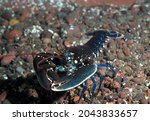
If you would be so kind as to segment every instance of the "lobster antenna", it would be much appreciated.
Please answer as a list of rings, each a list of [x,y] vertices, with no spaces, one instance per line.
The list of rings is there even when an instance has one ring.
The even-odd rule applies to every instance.
[[[0,55],[0,59],[1,57],[14,56],[27,56],[31,55],[34,56],[39,54],[37,53],[10,53],[12,54],[8,54]]]
[[[39,56],[37,55],[42,56],[43,54],[43,57],[45,53],[37,53],[34,52],[30,53],[14,53],[2,55],[0,55],[0,59],[4,57],[11,56],[29,56],[30,55],[34,57],[35,56]],[[56,55],[58,54],[54,55],[50,55],[45,59],[56,57],[60,57],[61,56],[61,52],[60,54]]]

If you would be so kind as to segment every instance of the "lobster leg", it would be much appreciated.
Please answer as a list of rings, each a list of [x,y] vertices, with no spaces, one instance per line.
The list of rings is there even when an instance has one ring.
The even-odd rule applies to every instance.
[[[79,101],[77,102],[79,102],[81,98],[82,98],[86,90],[87,90],[88,84],[87,80],[86,80],[83,87],[80,97]]]
[[[102,76],[100,76],[99,85],[97,90],[97,94],[98,94],[101,88],[102,82],[104,81],[104,77]]]
[[[93,83],[92,92],[92,96],[94,96],[94,93],[96,89],[96,81],[94,77],[95,76],[91,76],[90,79],[91,79]]]

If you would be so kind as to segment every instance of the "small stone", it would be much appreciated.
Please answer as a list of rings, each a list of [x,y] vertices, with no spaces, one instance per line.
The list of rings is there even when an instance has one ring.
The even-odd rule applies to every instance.
[[[136,77],[132,79],[134,83],[135,82],[137,84],[142,84],[144,81],[145,80],[141,77]]]
[[[63,41],[65,42],[63,43],[65,47],[71,47],[72,46],[71,42],[67,41]]]
[[[3,43],[1,37],[0,38],[0,44],[2,44]]]
[[[121,49],[120,48],[117,52],[117,57],[120,59],[124,59],[124,55]]]
[[[77,95],[75,96],[74,97],[73,101],[76,102],[78,102],[80,98],[81,97]]]
[[[102,96],[102,92],[100,90],[97,95],[97,97],[101,97]]]
[[[131,53],[130,49],[126,47],[126,48],[123,49],[123,52],[125,56],[129,56]]]
[[[93,83],[92,80],[89,79],[88,82],[88,86],[92,86]]]
[[[17,72],[23,75],[23,73],[26,71],[21,67],[17,67],[16,70]]]
[[[150,23],[149,21],[148,25],[147,25],[150,30]]]
[[[45,18],[45,21],[50,22],[51,21],[53,17],[52,14],[48,14]]]
[[[139,6],[135,5],[134,4],[131,10],[133,13],[138,13],[140,10]]]
[[[9,21],[9,25],[13,26],[19,24],[17,23],[21,23],[20,22],[18,19],[14,18]]]
[[[15,29],[13,30],[8,33],[7,34],[7,38],[9,42],[13,42],[15,40],[13,39],[20,38],[22,34],[22,32],[20,31]]]
[[[116,45],[114,41],[112,40],[113,41],[109,41],[107,45],[107,47],[111,49],[111,50],[115,50],[116,49]]]
[[[144,58],[150,58],[150,53],[145,53],[143,54]]]
[[[118,89],[119,87],[120,89],[120,83],[115,81],[114,82],[114,88]]]
[[[6,9],[2,11],[1,17],[7,20],[10,20],[11,19],[13,15],[13,11],[9,9]]]
[[[33,57],[34,56],[30,55],[26,57],[27,62],[29,62],[29,63],[33,62]]]
[[[128,89],[124,89],[120,92],[120,96],[123,100],[124,97],[124,99],[128,97],[130,95],[130,91]]]
[[[1,61],[1,65],[7,65],[11,63],[16,57],[15,54],[13,54],[4,56],[3,57]]]
[[[79,19],[80,15],[80,9],[77,9],[77,10],[70,13],[67,17],[67,19],[68,23],[72,25],[73,24]]]
[[[70,27],[67,33],[68,38],[72,37],[73,36],[79,38],[81,37],[81,31],[79,27],[77,26],[73,26],[71,27]]]
[[[40,37],[41,39],[46,38],[52,38],[53,34],[53,30],[49,29],[50,30],[45,30],[41,33]]]
[[[148,89],[147,92],[147,96],[150,96],[150,89]]]
[[[46,52],[51,51],[54,49],[50,47],[46,47],[45,50]]]
[[[6,99],[7,93],[6,91],[5,91],[1,93],[0,96],[0,101],[4,101]]]
[[[143,97],[140,101],[141,104],[148,104],[148,100],[147,100],[144,98]]]
[[[129,39],[126,43],[128,47],[132,47],[133,43],[134,44],[133,40],[131,40]]]
[[[29,93],[29,96],[36,98],[40,97],[39,96],[36,90],[34,89],[30,89],[27,91],[29,91],[28,95]]]
[[[28,10],[24,10],[22,13],[22,14],[19,19],[21,21],[23,21],[28,18],[30,14]]]
[[[44,44],[48,44],[51,43],[51,39],[49,38],[43,38],[42,40]]]
[[[8,20],[6,20],[2,18],[0,18],[0,26],[7,26],[8,24]]]
[[[54,28],[60,29],[61,28],[61,24],[60,21],[55,21],[53,27],[54,25]]]

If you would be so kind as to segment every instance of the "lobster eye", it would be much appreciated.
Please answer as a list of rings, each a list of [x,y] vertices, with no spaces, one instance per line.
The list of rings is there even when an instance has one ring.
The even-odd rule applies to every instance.
[[[128,28],[126,31],[129,33],[133,32],[132,31],[132,30]]]

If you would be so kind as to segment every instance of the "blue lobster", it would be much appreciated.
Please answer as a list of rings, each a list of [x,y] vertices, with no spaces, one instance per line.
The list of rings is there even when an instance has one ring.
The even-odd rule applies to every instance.
[[[111,70],[113,74],[114,77],[115,75],[115,71],[112,66],[111,66],[107,64],[97,64],[94,60],[100,53],[100,49],[102,48],[108,37],[114,38],[123,38],[126,42],[124,35],[120,33],[115,31],[99,30],[98,31],[90,32],[89,32],[85,34],[92,37],[88,42],[83,45],[71,47],[66,49],[63,53],[64,54],[60,55],[56,53],[40,53],[34,58],[33,65],[38,79],[41,86],[46,89],[48,90],[59,91],[66,91],[74,88],[85,82],[85,85],[82,92],[84,93],[86,91],[87,87],[87,79],[91,79],[93,83],[92,91],[92,95],[94,95],[94,93],[97,87],[96,84],[96,79],[94,78],[94,74],[98,74],[100,78],[100,82],[98,87],[97,92],[99,92],[104,78],[100,73],[97,68],[105,67]]]

